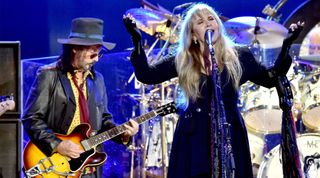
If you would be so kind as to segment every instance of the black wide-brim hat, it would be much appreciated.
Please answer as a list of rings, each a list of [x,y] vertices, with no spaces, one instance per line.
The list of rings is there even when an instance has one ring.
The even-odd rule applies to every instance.
[[[103,20],[95,18],[92,18],[83,17],[79,18],[76,18],[72,20],[71,31],[68,39],[60,39],[60,37],[57,41],[62,44],[85,45],[83,46],[99,45],[99,44],[110,50],[114,48],[116,44],[115,43],[105,42],[103,40]]]

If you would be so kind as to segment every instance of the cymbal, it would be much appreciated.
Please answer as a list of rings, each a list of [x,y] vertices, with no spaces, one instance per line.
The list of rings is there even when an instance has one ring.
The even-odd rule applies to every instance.
[[[137,28],[152,36],[158,35],[156,36],[165,41],[170,36],[172,28],[167,26],[168,19],[172,20],[177,18],[173,17],[169,19],[168,15],[159,11],[151,10],[140,8],[132,8],[134,9],[130,9],[124,14],[130,14],[136,22]],[[170,43],[174,43],[178,40],[178,35],[175,33],[170,39]]]
[[[273,21],[270,21],[260,17],[244,16],[242,17],[238,17],[230,19],[224,23],[226,29],[228,34],[233,37],[236,43],[250,45],[257,43],[259,43],[261,47],[266,48],[272,48],[281,47],[283,40],[286,36],[288,31],[284,26]]]

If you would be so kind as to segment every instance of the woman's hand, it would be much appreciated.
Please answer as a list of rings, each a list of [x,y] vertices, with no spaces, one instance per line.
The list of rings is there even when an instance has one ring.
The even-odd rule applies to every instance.
[[[123,16],[123,22],[126,28],[126,29],[131,36],[133,41],[134,45],[136,45],[135,43],[142,41],[140,40],[142,39],[140,30],[137,28],[136,23],[133,17],[129,14]]]
[[[292,44],[294,40],[296,40],[303,29],[304,23],[304,22],[297,21],[299,22],[295,23],[294,23],[290,25],[287,38],[284,40],[284,44],[286,45],[290,45]]]

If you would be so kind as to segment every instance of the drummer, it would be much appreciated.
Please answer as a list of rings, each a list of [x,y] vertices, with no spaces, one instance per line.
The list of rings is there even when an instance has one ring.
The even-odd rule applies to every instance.
[[[307,36],[307,37],[309,41],[309,52],[308,50],[309,55],[319,55],[320,53],[320,24],[317,24],[309,33]]]
[[[320,55],[320,23],[318,23],[307,35],[303,41],[300,50],[300,54],[298,55],[305,57],[302,59],[309,61],[314,58],[311,57],[315,55]],[[307,58],[309,57],[310,59]],[[316,59],[319,60],[320,60],[320,59]]]

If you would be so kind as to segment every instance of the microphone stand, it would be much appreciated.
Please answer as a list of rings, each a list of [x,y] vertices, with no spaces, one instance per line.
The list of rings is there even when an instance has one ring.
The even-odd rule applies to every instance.
[[[214,114],[213,118],[215,122],[214,121],[215,134],[214,141],[216,146],[215,149],[215,161],[213,165],[213,170],[215,170],[215,174],[214,177],[217,178],[221,175],[221,178],[234,178],[235,174],[235,169],[236,169],[232,150],[230,130],[230,124],[227,123],[225,114],[224,105],[222,98],[221,91],[221,79],[219,71],[218,66],[214,57],[215,56],[213,48],[209,46],[213,69],[212,75],[213,85],[213,99],[214,103],[213,103]]]

